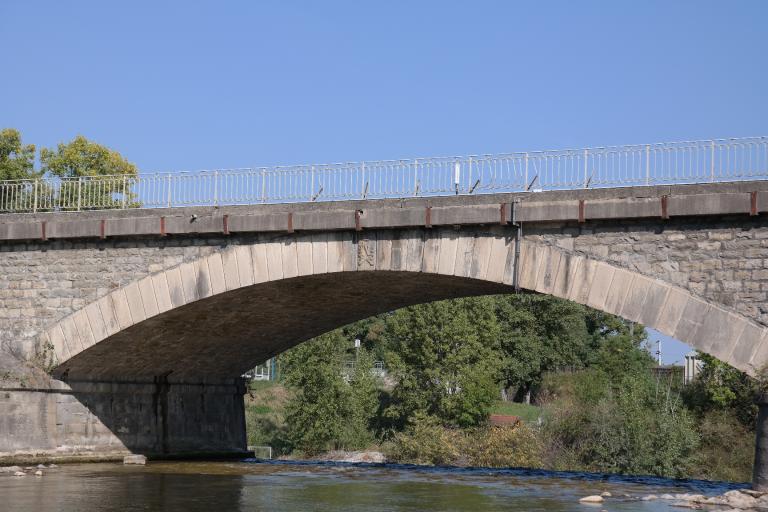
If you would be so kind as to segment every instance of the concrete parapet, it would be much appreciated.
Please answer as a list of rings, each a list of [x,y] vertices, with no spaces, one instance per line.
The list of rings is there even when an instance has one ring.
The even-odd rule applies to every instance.
[[[306,231],[324,232],[343,230],[468,225],[504,225],[511,222],[558,222],[615,219],[667,218],[678,216],[706,216],[736,214],[755,215],[768,210],[768,181],[749,182],[542,192],[446,197],[411,198],[396,200],[347,201],[324,203],[154,209],[117,210],[0,215],[0,241],[68,239],[151,236],[186,236],[204,234],[263,233]]]

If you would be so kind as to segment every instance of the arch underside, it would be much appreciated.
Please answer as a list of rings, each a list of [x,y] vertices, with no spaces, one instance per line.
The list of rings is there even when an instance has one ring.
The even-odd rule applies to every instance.
[[[294,345],[347,323],[405,306],[449,298],[512,292],[516,273],[521,288],[571,300],[654,328],[755,375],[768,358],[765,328],[739,314],[695,296],[684,289],[647,276],[550,245],[524,241],[516,252],[512,227],[459,230],[414,230],[404,233],[383,230],[363,237],[347,233],[289,236],[248,245],[234,245],[195,261],[149,276],[114,291],[48,328],[41,341],[52,345],[56,366],[53,374],[60,378],[94,380],[166,377],[182,380],[231,378]]]
[[[60,373],[66,372],[69,378],[98,380],[106,378],[150,378],[158,376],[187,380],[203,377],[212,379],[231,378],[303,341],[355,321],[410,305],[450,298],[509,292],[512,288],[502,284],[439,275],[373,271],[338,273],[299,277],[264,283],[227,292],[174,309],[123,330],[71,358],[58,369]]]

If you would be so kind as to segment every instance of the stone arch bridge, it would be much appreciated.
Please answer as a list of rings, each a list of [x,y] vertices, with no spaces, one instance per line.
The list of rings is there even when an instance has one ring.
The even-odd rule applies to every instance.
[[[241,372],[296,344],[346,323],[404,306],[453,297],[525,291],[552,294],[645,324],[756,376],[768,361],[768,221],[768,182],[714,184],[288,205],[3,215],[0,224],[0,456],[115,456],[129,451],[169,455],[244,452],[245,442]]]

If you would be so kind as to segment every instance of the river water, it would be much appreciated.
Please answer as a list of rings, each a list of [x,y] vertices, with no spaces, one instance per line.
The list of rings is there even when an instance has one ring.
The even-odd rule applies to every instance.
[[[682,510],[665,501],[640,501],[640,497],[650,494],[694,492],[713,496],[745,485],[649,478],[633,478],[583,473],[563,473],[533,470],[505,470],[415,467],[411,466],[329,463],[267,462],[251,460],[238,462],[151,462],[144,466],[126,466],[114,463],[65,465],[45,471],[42,477],[0,475],[0,511],[72,512],[151,511],[217,512],[240,511],[482,511],[511,510],[542,511],[661,511]],[[578,498],[606,491],[613,495],[599,506],[579,504]]]

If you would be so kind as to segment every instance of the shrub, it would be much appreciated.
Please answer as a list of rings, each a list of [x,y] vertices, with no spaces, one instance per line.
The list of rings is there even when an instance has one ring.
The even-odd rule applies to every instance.
[[[742,482],[751,481],[755,443],[755,434],[742,424],[740,420],[729,411],[712,411],[703,416],[699,423],[699,429],[701,436],[701,443],[696,468],[691,476],[698,478]]]
[[[541,455],[542,451],[542,445],[536,431],[523,424],[516,425],[495,426],[469,431],[462,441],[461,449],[469,464],[473,466],[484,467],[541,467],[542,463]]]
[[[593,370],[584,373],[575,383],[575,399],[555,404],[546,424],[547,441],[553,448],[548,452],[549,465],[561,469],[588,470],[613,473],[648,474],[669,477],[683,477],[690,472],[699,438],[691,415],[682,405],[678,398],[656,391],[651,378],[646,374],[626,377],[619,383],[614,383],[602,393],[596,393],[595,383],[601,380],[599,372],[593,380],[588,378]],[[564,467],[563,461],[577,466]],[[591,401],[602,395],[596,402]]]
[[[411,420],[406,430],[395,435],[392,441],[385,448],[387,458],[395,462],[429,465],[442,465],[453,464],[460,456],[459,444],[460,440],[460,434],[442,426],[436,418],[417,413]]]
[[[542,447],[536,431],[524,425],[487,427],[464,430],[444,427],[436,418],[418,414],[410,423],[406,431],[396,434],[392,442],[387,445],[386,452],[388,458],[395,462],[431,465],[468,465],[482,467],[540,467]]]

